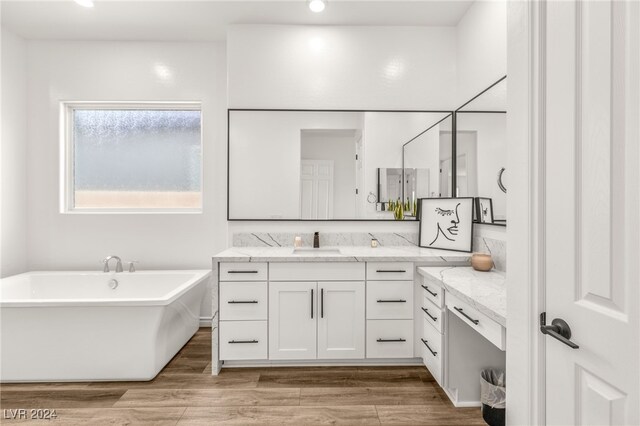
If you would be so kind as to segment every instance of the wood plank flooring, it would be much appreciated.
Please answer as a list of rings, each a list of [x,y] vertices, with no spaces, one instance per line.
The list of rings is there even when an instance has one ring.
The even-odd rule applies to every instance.
[[[203,327],[162,371],[155,379],[149,382],[108,382],[0,384],[0,423],[84,425],[200,425],[222,424],[243,425],[325,425],[329,424],[364,425],[484,425],[479,408],[455,408],[424,367],[326,367],[292,368],[246,368],[224,369],[219,376],[211,376],[211,330]],[[56,409],[57,418],[52,420],[10,420],[5,409]]]

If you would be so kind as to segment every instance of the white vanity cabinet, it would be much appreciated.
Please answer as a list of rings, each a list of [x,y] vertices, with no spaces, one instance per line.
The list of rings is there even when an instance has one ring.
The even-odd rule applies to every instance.
[[[414,308],[413,293],[413,262],[367,262],[367,319],[366,358],[412,358],[414,349],[414,333],[413,312]]]
[[[248,360],[267,360],[267,313],[268,309],[267,294],[267,263],[238,264],[234,263],[220,263],[219,288],[219,313],[220,317],[219,326],[219,349],[221,359]]]
[[[269,359],[315,359],[317,351],[317,282],[269,282]]]
[[[420,285],[422,290],[422,298],[420,308],[422,315],[421,321],[422,327],[422,335],[420,338],[420,343],[422,347],[422,357],[425,365],[439,385],[444,386],[444,381],[445,337],[445,328],[444,321],[446,317],[444,290],[436,280],[432,280],[427,277],[422,276]]]
[[[364,357],[364,282],[269,282],[269,359],[276,360],[330,359],[358,359]]]

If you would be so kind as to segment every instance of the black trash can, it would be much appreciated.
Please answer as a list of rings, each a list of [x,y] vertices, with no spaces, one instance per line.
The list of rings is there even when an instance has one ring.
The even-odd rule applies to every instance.
[[[490,426],[505,426],[506,391],[505,384],[505,375],[504,371],[493,369],[484,369],[481,373],[481,377],[480,381],[481,387],[481,393],[482,413],[484,421]]]

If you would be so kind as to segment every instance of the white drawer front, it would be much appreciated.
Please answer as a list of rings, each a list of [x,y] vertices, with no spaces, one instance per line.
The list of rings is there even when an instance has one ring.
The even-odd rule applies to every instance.
[[[267,320],[267,282],[220,282],[220,320]]]
[[[430,325],[436,329],[438,333],[444,333],[443,317],[443,313],[441,309],[437,307],[428,299],[425,296],[422,301],[422,305],[420,308],[423,315],[425,321]]]
[[[374,280],[413,280],[413,275],[414,265],[410,262],[367,262],[367,280],[371,281]]]
[[[423,290],[424,297],[428,299],[438,307],[440,308],[444,307],[444,291],[439,284],[435,280],[431,280],[423,276],[421,286]]]
[[[423,335],[420,341],[423,349],[423,358],[425,365],[439,384],[442,385],[443,372],[442,363],[444,356],[442,352],[443,346],[443,335],[439,333],[424,318],[423,323]]]
[[[219,328],[220,360],[262,360],[267,359],[267,321],[220,321]]]
[[[267,263],[237,262],[239,263],[219,263],[219,281],[266,281],[268,276],[268,270]]]
[[[413,320],[367,320],[367,342],[366,344],[367,358],[409,358],[413,357]]]
[[[365,264],[358,262],[298,262],[294,263],[270,263],[269,277],[270,281],[364,281],[365,277]]]
[[[367,319],[413,319],[413,281],[375,281],[366,283],[367,297]]]
[[[501,350],[506,350],[506,329],[499,324],[477,310],[467,303],[448,293],[446,305],[448,309],[475,330]]]

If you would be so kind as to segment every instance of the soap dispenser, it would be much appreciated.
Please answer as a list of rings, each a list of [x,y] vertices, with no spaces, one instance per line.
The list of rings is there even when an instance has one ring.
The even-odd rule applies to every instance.
[[[314,248],[318,248],[320,247],[319,236],[319,232],[315,232],[314,235],[314,239],[313,246]]]

